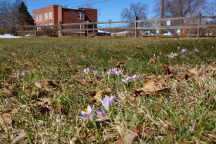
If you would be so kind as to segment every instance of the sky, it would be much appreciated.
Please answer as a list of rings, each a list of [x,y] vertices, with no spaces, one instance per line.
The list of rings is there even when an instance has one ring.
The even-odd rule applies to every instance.
[[[24,0],[27,6],[28,6],[28,10],[31,12],[32,10],[45,7],[49,5],[57,4],[58,5],[62,5],[71,8],[76,8],[80,6],[85,5],[86,3],[94,8],[98,9],[98,15],[99,21],[107,21],[111,20],[115,21],[116,20],[121,20],[121,13],[124,8],[128,8],[131,3],[141,2],[146,4],[147,6],[148,17],[152,17],[153,15],[154,14],[150,11],[153,9],[154,9],[155,4],[153,3],[157,0]]]

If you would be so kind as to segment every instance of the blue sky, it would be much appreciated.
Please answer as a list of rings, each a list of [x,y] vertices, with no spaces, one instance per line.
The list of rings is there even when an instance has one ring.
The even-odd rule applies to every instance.
[[[28,7],[30,12],[35,9],[36,9],[48,6],[49,5],[57,4],[58,5],[62,5],[71,8],[76,8],[85,4],[88,3],[94,8],[98,9],[98,13],[99,21],[117,20],[121,20],[121,13],[123,9],[129,7],[130,4],[132,3],[141,2],[146,4],[147,6],[148,17],[152,17],[156,15],[152,12],[156,6],[155,3],[158,0],[24,0]],[[209,1],[215,1],[213,0],[206,0]]]
[[[46,6],[49,5],[55,4],[62,5],[72,8],[76,8],[81,5],[86,5],[84,4],[88,3],[99,11],[98,18],[99,16],[99,21],[117,20],[121,20],[121,13],[123,9],[129,7],[130,4],[132,3],[141,2],[145,3],[148,7],[147,10],[148,8],[149,17],[153,16],[152,15],[151,11],[154,7],[155,6],[154,2],[157,0],[25,0],[26,3],[30,12],[35,9],[41,8]]]

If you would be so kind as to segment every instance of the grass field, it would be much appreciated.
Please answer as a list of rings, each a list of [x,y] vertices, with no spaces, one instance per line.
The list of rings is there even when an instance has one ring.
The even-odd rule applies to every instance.
[[[175,39],[161,38],[72,38],[68,37],[60,38],[37,37],[39,38],[7,39],[0,39],[0,143],[4,144],[11,143],[71,144],[76,143],[115,143],[119,144],[123,143],[127,144],[138,143],[183,143],[187,144],[202,143],[216,143],[216,39],[212,38],[187,38]]]

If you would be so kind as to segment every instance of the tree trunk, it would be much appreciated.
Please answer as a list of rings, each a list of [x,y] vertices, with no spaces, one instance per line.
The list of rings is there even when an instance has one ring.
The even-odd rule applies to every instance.
[[[160,5],[161,5],[160,8],[160,17],[161,19],[164,18],[165,12],[164,14],[165,10],[165,6],[164,8],[165,5],[164,0],[161,0]],[[160,26],[163,26],[164,21],[160,21]],[[163,32],[160,28],[160,34],[163,34]]]

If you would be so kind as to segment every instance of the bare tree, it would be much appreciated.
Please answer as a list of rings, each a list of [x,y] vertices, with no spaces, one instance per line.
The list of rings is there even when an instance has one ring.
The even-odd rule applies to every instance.
[[[84,0],[86,1],[78,6],[80,8],[94,8],[93,4],[88,0]]]
[[[214,0],[212,1],[205,4],[207,5],[204,5],[204,9],[203,12],[205,15],[216,16],[216,1]]]
[[[142,27],[148,24],[145,22],[138,22],[133,20],[137,20],[146,19],[147,17],[147,6],[144,4],[140,2],[136,3],[134,3],[130,4],[129,8],[127,8],[123,9],[122,13],[121,14],[123,20],[131,21],[132,22],[126,25],[128,27]],[[134,31],[135,35],[140,34],[141,34],[141,30],[134,29],[136,30]]]
[[[160,0],[160,18],[164,18],[165,12],[165,0]]]
[[[205,0],[166,0],[165,3],[166,12],[166,16],[171,17],[178,17],[191,16],[198,15],[207,1]]]
[[[0,4],[0,29],[6,31],[8,30],[8,32],[13,32],[14,25],[15,25],[18,19],[17,18],[17,8],[15,3],[12,3],[8,2],[5,0],[6,1],[1,1]]]
[[[129,20],[142,19],[146,19],[147,17],[147,6],[144,4],[140,2],[136,3],[131,4],[129,8],[127,8],[123,9],[122,13],[121,15],[124,20]]]
[[[159,17],[160,15],[160,11],[162,4],[161,6],[161,1],[164,1],[164,17],[180,17],[191,16],[195,16],[199,14],[200,13],[204,13],[205,7],[205,6],[208,2],[208,0],[156,0],[155,3],[155,8],[153,12],[155,12],[156,15],[154,16]]]
[[[20,4],[24,3],[23,0],[16,0],[12,2],[12,1],[5,0],[1,0],[0,3],[0,32],[5,33],[5,32],[12,33],[16,34],[16,26],[20,24],[20,19],[21,21],[22,17],[25,17],[25,15],[21,15],[23,11],[20,10],[22,10],[20,6],[23,6]]]

